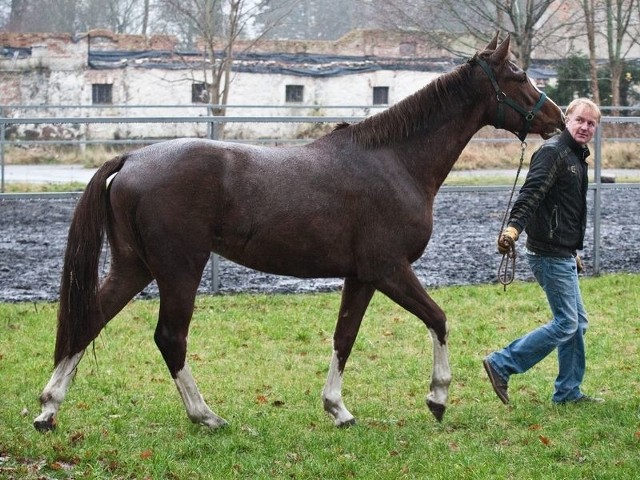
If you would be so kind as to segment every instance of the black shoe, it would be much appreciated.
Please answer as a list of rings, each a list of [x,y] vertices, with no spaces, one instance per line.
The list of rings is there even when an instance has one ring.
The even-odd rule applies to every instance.
[[[494,390],[496,394],[502,402],[505,405],[509,404],[509,398],[507,390],[508,389],[508,385],[497,373],[486,358],[483,361],[483,365],[486,371],[491,383]]]
[[[557,404],[562,405],[569,404],[592,403],[604,403],[604,399],[602,398],[597,397],[593,397],[586,395],[581,395],[581,396],[575,399],[563,401],[561,402],[556,402]]]

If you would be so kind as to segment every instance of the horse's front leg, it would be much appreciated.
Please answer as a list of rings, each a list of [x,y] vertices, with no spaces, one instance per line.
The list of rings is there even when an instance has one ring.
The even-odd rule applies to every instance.
[[[333,340],[334,349],[326,382],[322,392],[323,405],[326,412],[333,418],[335,425],[341,427],[355,424],[355,419],[345,406],[342,397],[342,383],[345,366],[358,333],[363,316],[375,290],[372,286],[364,284],[354,279],[346,279],[343,288],[341,304]]]
[[[58,363],[49,381],[40,396],[41,408],[41,414],[34,419],[34,427],[39,431],[44,431],[53,430],[56,425],[56,415],[65,397],[67,391],[76,371],[76,369],[85,351],[83,350],[70,357],[66,357]]]
[[[375,284],[378,289],[401,306],[421,319],[427,327],[431,335],[433,347],[433,368],[429,392],[426,398],[427,405],[431,412],[437,420],[441,421],[444,415],[448,398],[448,392],[451,381],[451,370],[449,365],[447,340],[448,336],[448,329],[444,312],[426,292],[408,264],[404,269],[396,269],[393,275]]]

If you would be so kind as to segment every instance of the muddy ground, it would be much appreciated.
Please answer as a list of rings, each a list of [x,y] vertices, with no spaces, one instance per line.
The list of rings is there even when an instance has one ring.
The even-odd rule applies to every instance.
[[[461,192],[441,191],[437,196],[434,213],[435,223],[432,239],[424,255],[414,265],[416,273],[427,288],[450,285],[482,284],[495,283],[500,258],[494,246],[508,198],[508,192]],[[66,236],[76,199],[0,199],[0,301],[16,302],[57,300]],[[603,191],[601,272],[640,272],[640,189],[612,189]],[[237,265],[222,259],[220,266],[220,293],[251,292],[270,292],[293,293],[337,290],[342,283],[340,279],[301,279],[264,274]],[[585,248],[583,253],[588,275],[593,273],[593,226],[590,215]],[[522,255],[518,259],[516,276],[520,280],[532,280]],[[200,289],[203,294],[211,291],[211,269],[205,271]],[[157,291],[153,283],[142,292],[142,297],[155,296]],[[589,194],[589,207],[591,212],[593,194]],[[519,251],[523,244],[520,240]]]

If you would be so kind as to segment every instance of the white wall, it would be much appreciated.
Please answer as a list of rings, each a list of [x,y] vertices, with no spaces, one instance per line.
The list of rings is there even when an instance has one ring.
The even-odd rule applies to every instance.
[[[11,117],[48,115],[52,117],[95,116],[127,117],[138,116],[168,117],[185,116],[205,116],[207,111],[204,105],[191,103],[192,82],[204,80],[201,72],[130,67],[111,69],[57,69],[54,64],[47,70],[28,70],[14,73],[20,92],[9,102],[33,105],[92,105],[92,83],[105,83],[113,85],[112,105],[94,109],[60,109],[11,111]],[[323,107],[340,105],[372,106],[373,87],[389,86],[389,100],[392,104],[415,92],[437,77],[439,73],[379,70],[371,72],[325,77],[254,73],[235,73],[228,101],[228,105],[276,105],[282,108],[229,108],[226,116],[362,116],[381,111],[380,105],[369,110],[350,108],[331,109]],[[76,136],[90,139],[137,138],[150,138],[184,136],[208,136],[207,124],[175,123],[166,124],[134,123],[78,125],[66,127],[68,131],[74,130]],[[289,123],[225,123],[224,137],[232,139],[259,139],[306,138],[316,136],[335,125]],[[304,85],[304,99],[302,104],[310,108],[292,108],[301,104],[286,104],[285,99],[286,85]],[[120,108],[121,105],[167,105],[167,108]],[[6,81],[13,74],[3,71]],[[179,109],[168,107],[181,104]]]

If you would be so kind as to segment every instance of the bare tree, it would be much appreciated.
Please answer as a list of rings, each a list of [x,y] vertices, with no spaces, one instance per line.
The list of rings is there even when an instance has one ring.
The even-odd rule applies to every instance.
[[[512,38],[512,50],[524,68],[528,68],[531,62],[532,52],[543,43],[554,43],[553,38],[561,33],[566,34],[567,26],[572,25],[576,22],[575,16],[568,17],[563,13],[567,2],[560,2],[552,0],[449,0],[440,1],[428,0],[359,0],[366,3],[373,3],[383,25],[401,30],[418,31],[424,32],[437,46],[457,55],[465,56],[476,49],[478,44],[485,44],[498,31],[510,34]]]
[[[191,45],[195,44],[202,53],[202,67],[208,94],[208,102],[217,105],[226,105],[232,81],[232,67],[235,57],[238,53],[238,41],[248,29],[254,26],[257,17],[270,7],[270,0],[158,0],[159,6],[169,13],[175,22],[166,26],[170,28],[178,28],[184,41]],[[269,27],[263,25],[260,32],[253,32],[253,41],[243,43],[243,50],[248,50],[260,40]],[[289,13],[296,3],[292,0],[277,18],[280,20]],[[214,115],[225,115],[224,106],[213,110]]]
[[[616,106],[620,106],[620,82],[622,77],[627,56],[633,45],[637,41],[638,35],[638,24],[634,17],[638,7],[637,3],[632,0],[604,0],[605,5],[607,41],[607,46],[611,83],[611,105]]]
[[[142,25],[141,34],[146,35],[148,30],[148,26],[150,10],[150,0],[144,0],[143,14]]]
[[[87,31],[96,28],[104,28],[118,34],[127,34],[140,33],[147,34],[144,31],[144,23],[147,19],[146,15],[147,0],[80,0],[78,3],[78,29],[81,31]]]
[[[73,31],[76,14],[76,0],[11,0],[10,4],[9,17],[4,29],[14,32],[69,32]]]
[[[590,73],[590,83],[594,101],[598,104],[600,104],[600,98],[598,80],[598,71],[596,45],[596,32],[598,29],[596,23],[596,16],[597,0],[582,0],[582,4],[586,29],[587,42],[588,42]]]
[[[25,17],[26,19],[27,13],[28,4],[27,0],[11,0],[10,8],[9,12],[8,21],[5,27],[7,31],[12,31],[14,32],[21,31],[23,24]]]
[[[3,0],[4,6],[10,1],[8,19],[4,27],[7,31],[22,32],[60,32],[73,33],[98,28],[108,29],[115,33],[139,33],[143,28],[144,21],[148,19],[148,11],[144,9],[149,6],[149,0]]]
[[[640,0],[582,0],[582,7],[585,14],[584,18],[589,51],[590,71],[590,81],[593,97],[596,102],[601,103],[600,90],[598,84],[598,75],[599,71],[597,63],[599,44],[606,46],[606,57],[608,61],[608,69],[611,97],[604,103],[609,103],[613,106],[621,105],[620,91],[621,83],[627,59],[632,49],[638,45],[638,36],[640,32]],[[615,111],[611,112],[615,115],[620,112]]]

